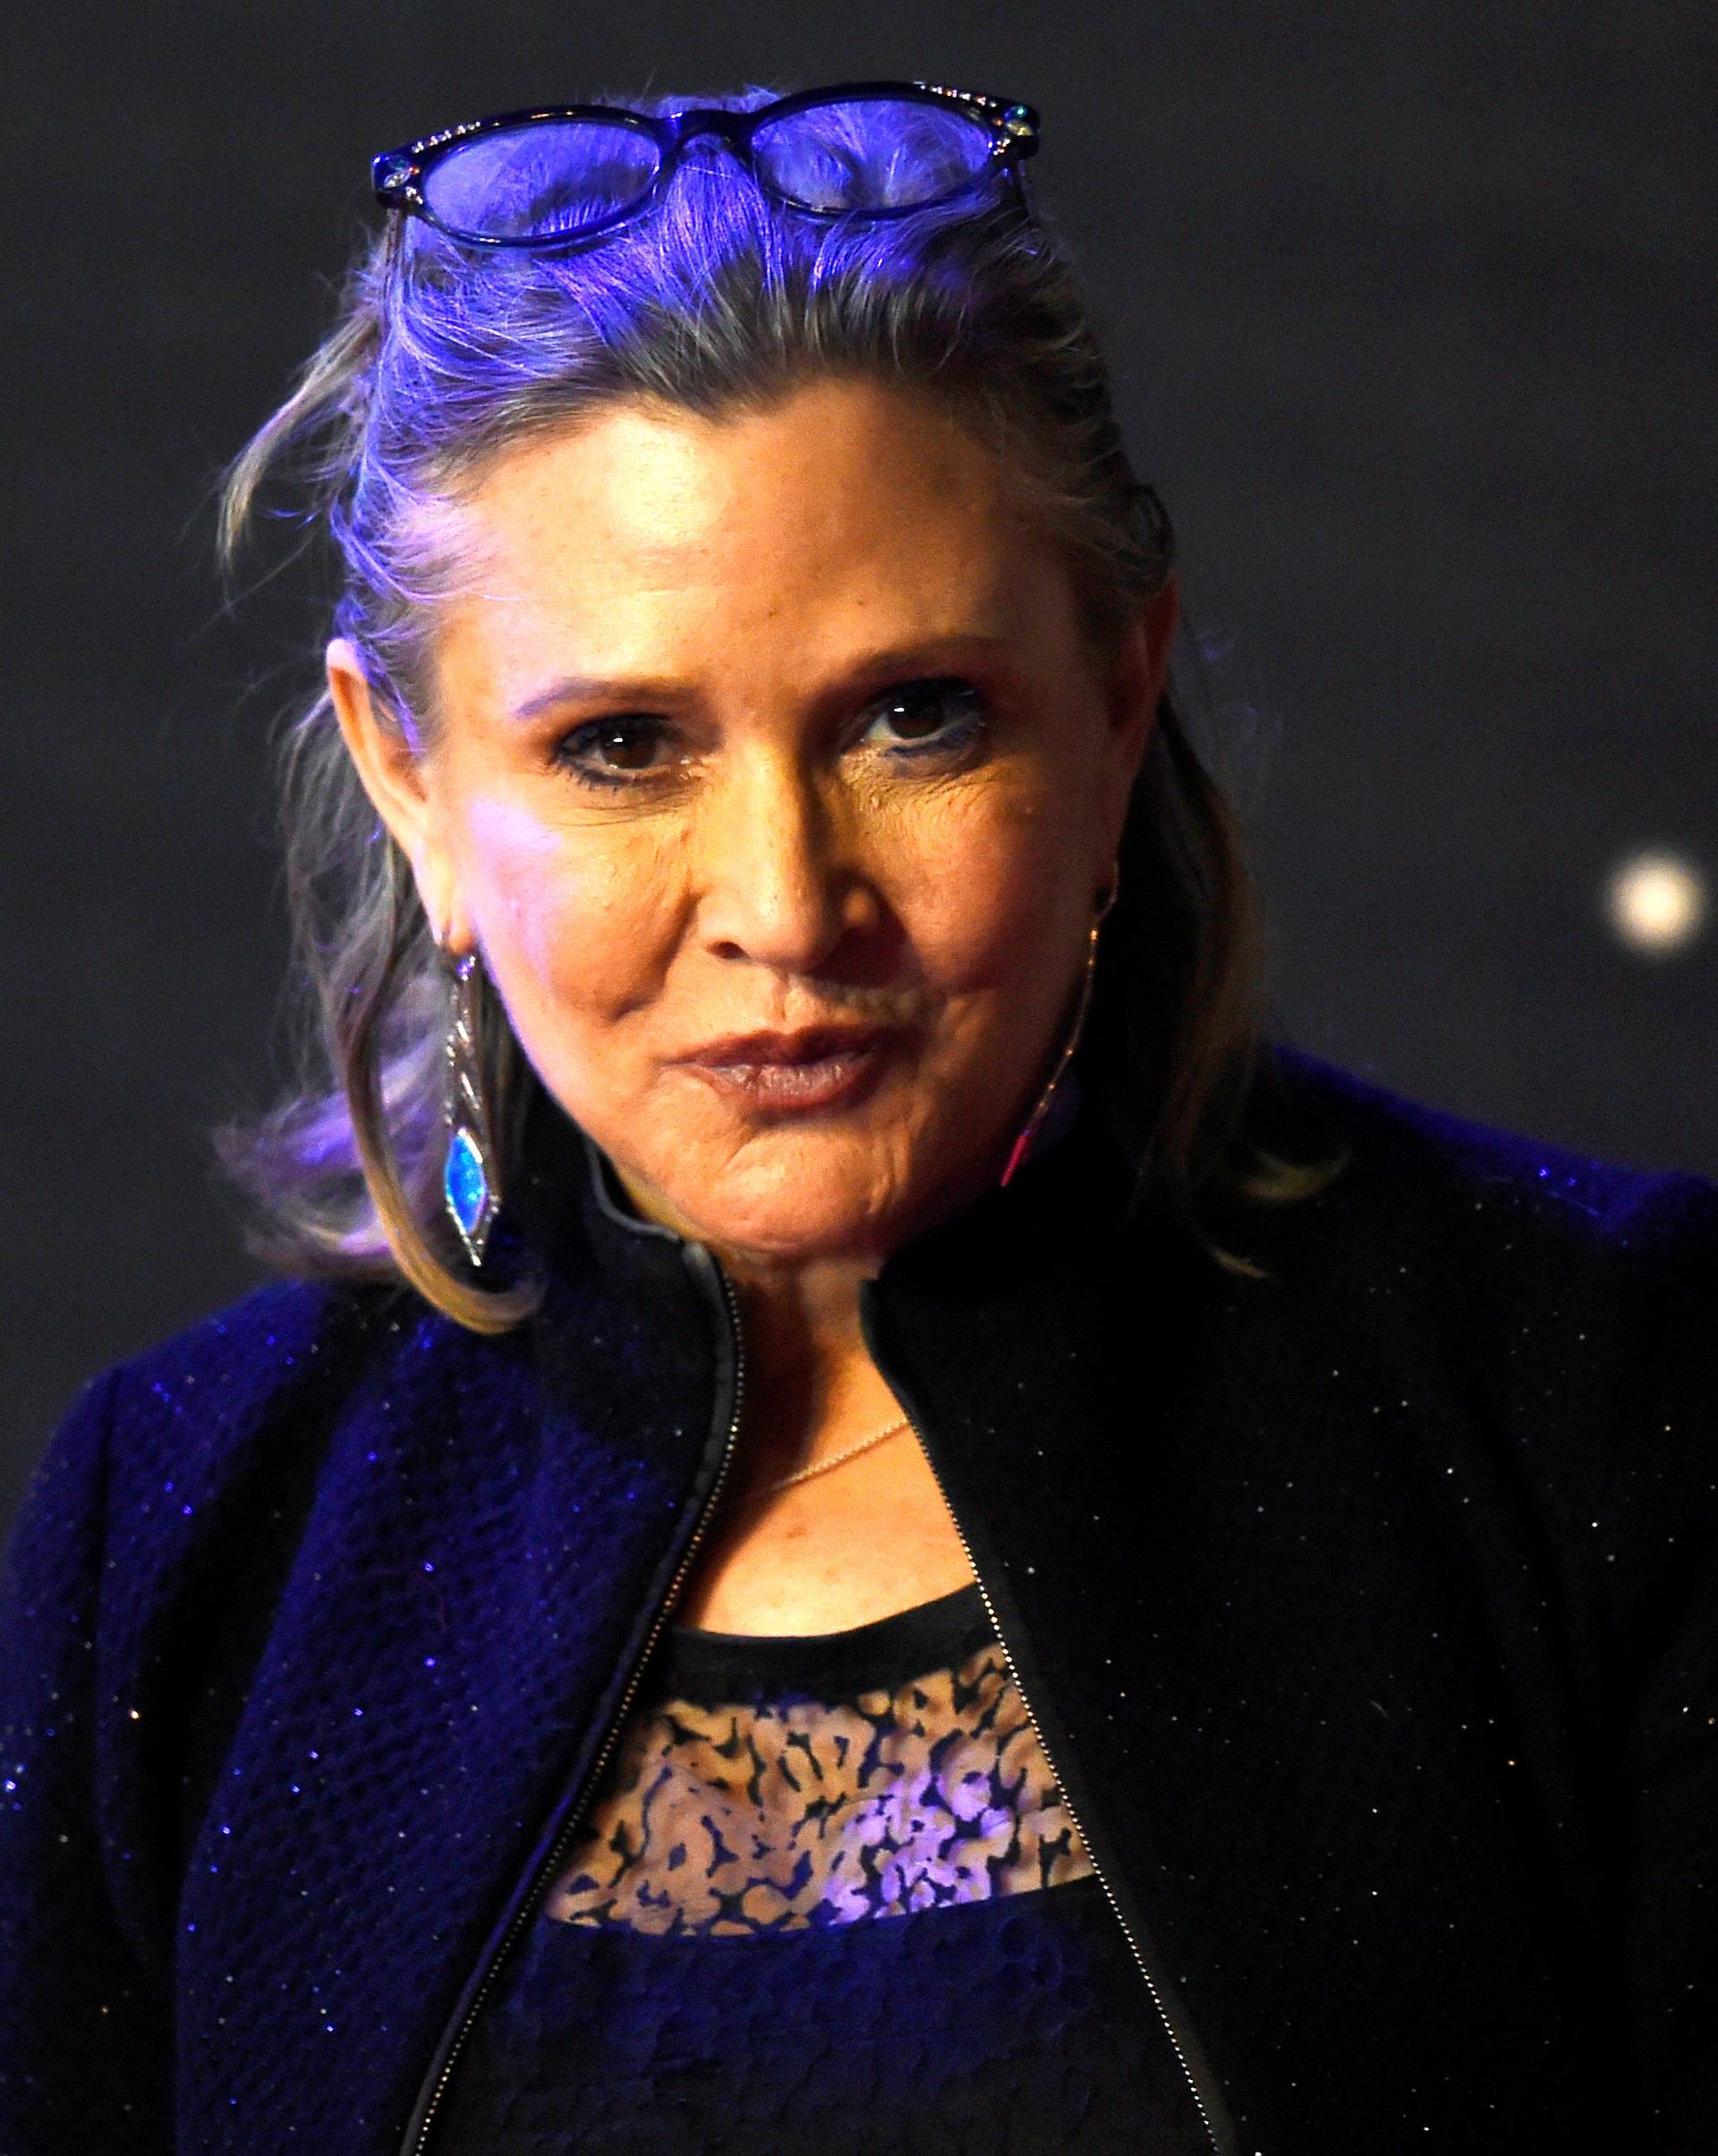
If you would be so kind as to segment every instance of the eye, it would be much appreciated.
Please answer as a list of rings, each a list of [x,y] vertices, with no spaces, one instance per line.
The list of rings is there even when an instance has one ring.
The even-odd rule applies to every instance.
[[[570,771],[582,783],[596,786],[624,786],[662,767],[657,754],[666,745],[668,721],[648,714],[625,714],[583,722],[555,745],[555,763]]]
[[[987,695],[973,683],[957,677],[925,677],[893,685],[865,706],[868,720],[860,738],[870,743],[879,724],[889,729],[877,743],[895,760],[950,760],[967,750],[990,724],[991,710]],[[555,744],[552,761],[586,788],[625,788],[659,779],[672,765],[672,721],[659,715],[646,712],[615,714],[581,723]]]
[[[950,754],[969,745],[990,721],[990,704],[983,692],[972,683],[957,677],[930,677],[893,685],[868,706],[874,725],[880,723],[889,727],[895,739],[882,743],[898,756],[931,754]]]

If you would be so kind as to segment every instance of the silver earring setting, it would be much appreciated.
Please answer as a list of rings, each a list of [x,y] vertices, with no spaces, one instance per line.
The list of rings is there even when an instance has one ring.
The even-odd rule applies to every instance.
[[[476,1010],[478,997],[477,955],[472,951],[450,961],[451,1008],[446,1044],[447,1087],[444,1113],[447,1142],[442,1186],[444,1203],[473,1265],[480,1266],[499,1206],[496,1153],[481,1070]]]

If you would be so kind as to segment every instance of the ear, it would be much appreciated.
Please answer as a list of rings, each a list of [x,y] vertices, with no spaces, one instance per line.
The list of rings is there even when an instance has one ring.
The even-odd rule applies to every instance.
[[[1144,605],[1116,652],[1108,689],[1111,757],[1110,795],[1114,829],[1110,835],[1110,850],[1118,844],[1128,800],[1149,742],[1168,676],[1169,660],[1180,614],[1178,586],[1173,575]]]
[[[1143,609],[1138,625],[1149,675],[1147,686],[1151,709],[1153,715],[1167,682],[1169,657],[1180,618],[1179,584],[1172,572]]]
[[[1110,683],[1110,712],[1115,730],[1125,736],[1138,734],[1138,748],[1142,754],[1167,679],[1169,660],[1180,615],[1178,584],[1173,574],[1142,607],[1117,651]]]
[[[355,646],[344,637],[330,641],[325,655],[329,694],[345,746],[366,793],[378,815],[411,865],[420,898],[434,935],[451,952],[468,949],[471,938],[459,905],[450,852],[444,840],[430,763],[422,739],[393,724],[379,710]]]

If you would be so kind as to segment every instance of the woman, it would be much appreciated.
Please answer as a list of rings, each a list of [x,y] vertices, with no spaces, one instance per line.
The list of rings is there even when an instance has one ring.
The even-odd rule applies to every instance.
[[[290,737],[293,893],[330,1072],[226,1148],[267,1207],[283,1280],[89,1385],[47,1451],[6,1568],[0,2147],[43,2151],[1264,2150],[1711,2148],[1716,2140],[1712,1409],[1718,1399],[1718,1193],[1443,1118],[1262,1036],[1254,931],[1232,825],[1165,688],[1178,611],[1167,520],[1129,468],[1070,266],[1025,192],[1031,109],[920,85],[481,122],[377,161],[388,220],[328,341],[234,472],[230,529],[274,467],[307,470],[342,579],[321,695]]]

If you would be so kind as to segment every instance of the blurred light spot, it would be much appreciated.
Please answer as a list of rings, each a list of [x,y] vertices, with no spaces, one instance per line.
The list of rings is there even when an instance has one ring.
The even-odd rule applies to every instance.
[[[1705,877],[1687,859],[1665,851],[1642,851],[1624,860],[1613,870],[1606,891],[1605,909],[1612,927],[1625,944],[1643,956],[1666,956],[1685,947],[1698,933],[1709,907]]]

